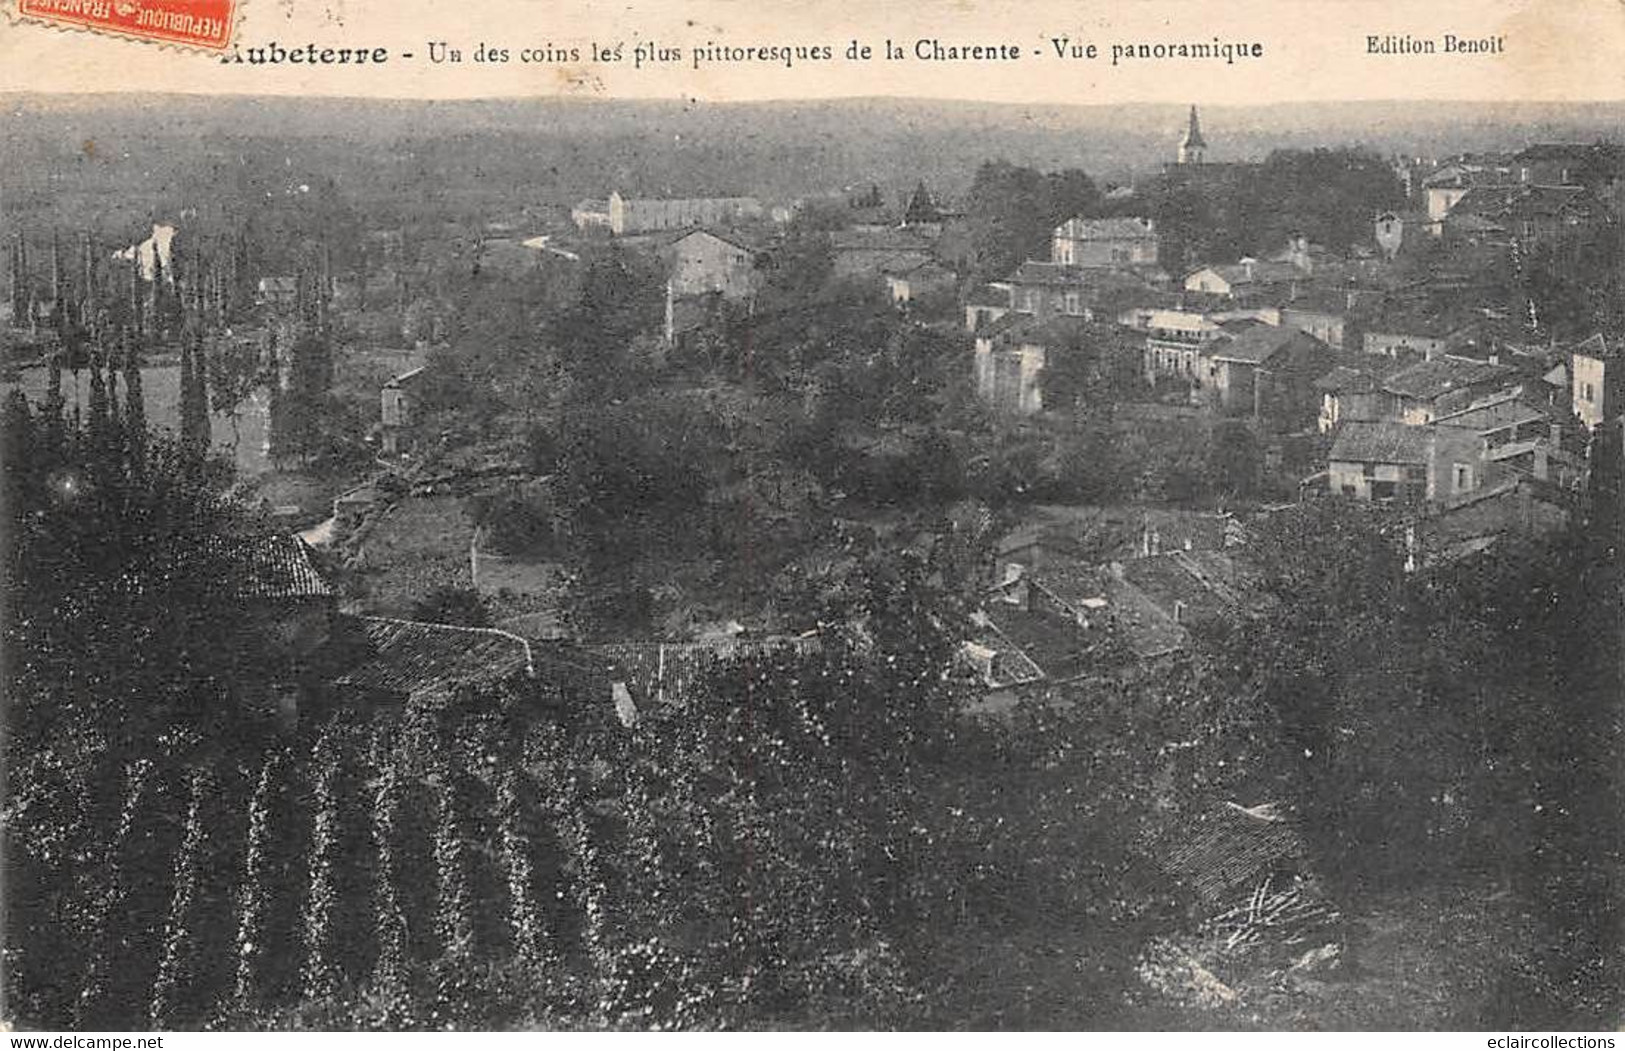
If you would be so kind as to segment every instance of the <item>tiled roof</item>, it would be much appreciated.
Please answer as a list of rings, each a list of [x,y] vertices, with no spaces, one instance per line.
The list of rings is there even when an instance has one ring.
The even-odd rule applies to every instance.
[[[1548,411],[1524,402],[1519,395],[1507,394],[1473,404],[1453,413],[1437,416],[1433,422],[1437,424],[1464,428],[1485,432],[1522,424],[1549,420],[1551,415]]]
[[[1317,389],[1334,393],[1363,393],[1375,390],[1378,384],[1377,378],[1366,371],[1344,365],[1338,365],[1316,380],[1313,385]]]
[[[1013,285],[1082,286],[1089,280],[1089,273],[1087,268],[1035,260],[1022,262],[1007,280]]]
[[[1093,218],[1073,217],[1054,230],[1054,237],[1083,240],[1132,239],[1150,238],[1155,236],[1154,227],[1151,220],[1137,217],[1119,217]]]
[[[1008,307],[1010,303],[1009,289],[985,284],[977,287],[971,291],[967,298],[967,305],[1001,307]]]
[[[1055,347],[1077,338],[1092,327],[1092,323],[1080,317],[1064,316],[1056,316],[1017,332],[1013,342],[1046,347]]]
[[[1138,658],[1151,659],[1181,650],[1189,643],[1186,631],[1163,612],[1142,592],[1115,577],[1107,569],[1079,564],[1063,564],[1045,567],[1033,574],[1032,581],[1067,606],[1107,625],[1118,641]]]
[[[1266,362],[1288,349],[1293,343],[1304,341],[1317,342],[1314,338],[1294,328],[1263,325],[1247,329],[1230,341],[1216,344],[1212,348],[1211,355],[1215,360],[1237,362],[1258,365]]]
[[[983,614],[982,621],[965,644],[965,653],[974,663],[981,664],[985,661],[985,685],[995,689],[1023,685],[1041,680],[1045,677],[1044,670],[994,625],[989,617]]]
[[[663,247],[674,246],[691,237],[704,235],[749,252],[755,252],[761,248],[761,238],[741,230],[700,225],[659,234],[653,242]]]
[[[1222,618],[1240,612],[1242,600],[1235,586],[1238,576],[1235,562],[1228,555],[1215,551],[1175,551],[1163,554],[1129,560],[1122,563],[1123,580],[1137,588],[1164,613],[1172,617],[1176,602],[1184,607],[1183,623]]]
[[[1232,286],[1239,285],[1281,283],[1304,277],[1305,273],[1292,263],[1272,260],[1256,260],[1251,263],[1220,264],[1199,268],[1194,273],[1204,269],[1212,271]]]
[[[1611,349],[1601,332],[1594,334],[1573,347],[1573,353],[1601,360],[1609,358],[1613,352],[1617,352],[1617,345]]]
[[[1238,892],[1252,889],[1260,880],[1281,868],[1298,868],[1305,855],[1305,847],[1293,824],[1266,807],[1245,808],[1226,802],[1205,812],[1175,839],[1162,861],[1169,874],[1210,904],[1219,904]]]
[[[1510,366],[1447,355],[1442,356],[1420,362],[1388,377],[1384,385],[1385,390],[1402,397],[1425,400],[1430,400],[1459,389],[1477,386],[1509,378],[1517,371]]]
[[[459,686],[500,682],[535,674],[530,644],[518,636],[500,630],[397,620],[380,617],[358,617],[353,620],[364,638],[363,658],[335,679],[335,685],[372,693],[385,693],[409,696],[451,696]]]
[[[316,568],[308,545],[296,535],[272,535],[256,537],[212,537],[204,545],[207,557],[222,563],[237,597],[261,599],[331,598],[335,593]]]
[[[1056,613],[1028,610],[1013,606],[990,603],[986,611],[987,618],[998,635],[1011,643],[1027,662],[1055,681],[1075,678],[1085,672],[1092,664],[1091,655],[1107,640],[1104,631],[1086,629]],[[1019,674],[1022,669],[1019,662],[1006,669],[1007,674]]]
[[[906,229],[862,230],[847,229],[830,233],[830,244],[834,251],[893,251],[901,253],[929,251],[930,240]]]
[[[980,326],[976,332],[976,337],[1005,343],[1024,329],[1035,326],[1037,322],[1033,315],[1019,312],[1011,312],[1001,316]]]
[[[1418,465],[1427,463],[1430,432],[1427,428],[1386,421],[1346,421],[1341,426],[1327,459],[1333,462],[1400,464]]]

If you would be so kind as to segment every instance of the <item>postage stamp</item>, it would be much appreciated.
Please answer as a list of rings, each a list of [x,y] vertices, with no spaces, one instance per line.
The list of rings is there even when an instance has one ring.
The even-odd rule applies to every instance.
[[[81,28],[170,44],[211,49],[225,49],[230,43],[238,0],[13,0],[17,16],[27,20]]]

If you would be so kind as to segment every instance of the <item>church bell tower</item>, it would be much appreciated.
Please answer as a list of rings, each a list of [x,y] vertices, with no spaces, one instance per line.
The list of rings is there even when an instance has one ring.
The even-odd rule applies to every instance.
[[[1182,165],[1198,165],[1203,163],[1206,145],[1201,133],[1196,106],[1192,105],[1190,109],[1188,128],[1180,144],[1178,151],[1178,163]]]

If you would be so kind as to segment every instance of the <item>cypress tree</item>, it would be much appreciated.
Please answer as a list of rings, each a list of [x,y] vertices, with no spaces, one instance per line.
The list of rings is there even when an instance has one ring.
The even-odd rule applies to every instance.
[[[138,472],[145,466],[145,452],[146,422],[139,361],[135,341],[128,330],[124,330],[121,335],[125,384],[124,434],[126,447],[126,453],[132,472]]]
[[[89,386],[88,405],[88,441],[91,465],[99,478],[106,482],[116,467],[118,457],[116,435],[112,428],[108,394],[102,372],[102,355],[98,349],[92,349],[88,357]]]
[[[200,424],[199,417],[203,411],[196,398],[196,388],[193,376],[194,368],[194,355],[191,341],[183,341],[179,365],[179,433],[183,446],[200,455],[205,450],[196,444],[196,438],[205,424]]]

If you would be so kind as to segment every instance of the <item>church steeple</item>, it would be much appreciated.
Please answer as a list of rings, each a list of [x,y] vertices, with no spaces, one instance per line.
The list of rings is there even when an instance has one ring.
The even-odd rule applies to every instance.
[[[1197,107],[1193,104],[1190,109],[1188,128],[1179,147],[1178,156],[1178,164],[1202,164],[1207,143],[1202,136],[1198,118]]]

